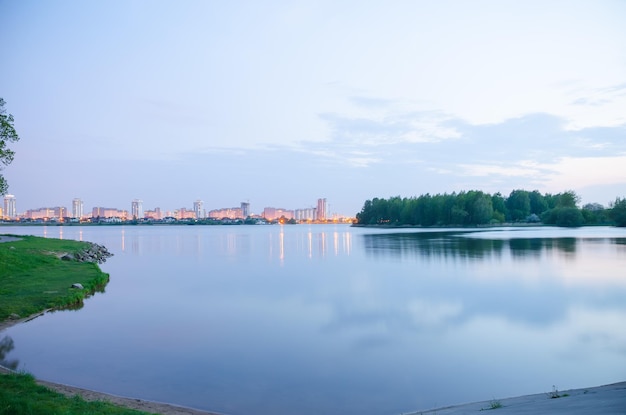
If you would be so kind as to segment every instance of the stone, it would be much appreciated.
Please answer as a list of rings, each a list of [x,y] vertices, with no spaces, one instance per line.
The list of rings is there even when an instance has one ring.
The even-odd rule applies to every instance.
[[[68,261],[74,260],[74,256],[70,253],[66,254],[61,257],[61,260]]]
[[[83,285],[79,283],[75,283],[71,285],[71,288],[82,289],[80,290],[84,289]]]

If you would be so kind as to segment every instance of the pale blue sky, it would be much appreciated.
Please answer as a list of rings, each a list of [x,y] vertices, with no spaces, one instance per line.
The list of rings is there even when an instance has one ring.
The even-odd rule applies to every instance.
[[[359,211],[366,199],[475,189],[506,194],[516,188],[553,193],[573,189],[587,202],[607,203],[626,192],[626,1],[266,1],[88,1],[0,1],[0,36],[3,55],[0,67],[0,92],[21,136],[14,163],[2,171],[18,201],[18,211],[45,206],[71,206],[71,198],[82,197],[87,211],[96,205],[130,209],[131,199],[142,198],[145,209],[191,207],[194,200],[203,199],[207,209],[236,206],[248,199],[255,214],[268,205],[293,209],[313,206],[318,197],[327,197],[331,211],[351,216]]]

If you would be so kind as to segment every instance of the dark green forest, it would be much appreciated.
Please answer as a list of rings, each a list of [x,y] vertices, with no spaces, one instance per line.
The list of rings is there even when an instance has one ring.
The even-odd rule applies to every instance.
[[[607,208],[597,203],[592,203],[579,207],[580,197],[572,190],[556,194],[542,194],[538,191],[514,190],[506,197],[499,193],[491,194],[476,190],[431,195],[427,194],[416,197],[404,198],[400,196],[367,200],[361,210],[356,216],[357,225],[415,226],[431,227],[436,226],[461,226],[494,225],[512,223],[541,224],[572,227],[587,225],[607,225],[626,226],[626,199],[618,198]]]

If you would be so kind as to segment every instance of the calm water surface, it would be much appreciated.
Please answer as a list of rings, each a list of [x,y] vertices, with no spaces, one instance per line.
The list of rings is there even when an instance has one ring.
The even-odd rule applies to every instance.
[[[105,292],[88,299],[81,310],[50,313],[0,333],[13,339],[16,348],[6,357],[19,360],[19,367],[40,378],[124,396],[171,403],[236,415],[263,414],[395,414],[451,404],[550,391],[555,384],[560,390],[626,381],[626,229],[609,228],[554,229],[548,228],[426,232],[411,230],[373,230],[330,225],[256,226],[0,227],[0,232],[86,240],[104,244],[116,255],[101,267],[112,276]]]

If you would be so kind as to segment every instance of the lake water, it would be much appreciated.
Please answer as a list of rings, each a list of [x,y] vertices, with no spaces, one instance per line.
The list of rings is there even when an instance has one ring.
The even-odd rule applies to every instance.
[[[475,231],[374,230],[337,225],[269,226],[184,226],[0,227],[0,232],[88,240],[106,245],[115,255],[100,267],[111,275],[105,292],[89,298],[81,310],[50,313],[0,333],[12,338],[16,348],[6,357],[19,360],[19,367],[39,378],[119,395],[170,403],[234,415],[331,414],[396,414],[452,404],[528,394],[599,385],[626,380],[626,228],[504,228]]]

